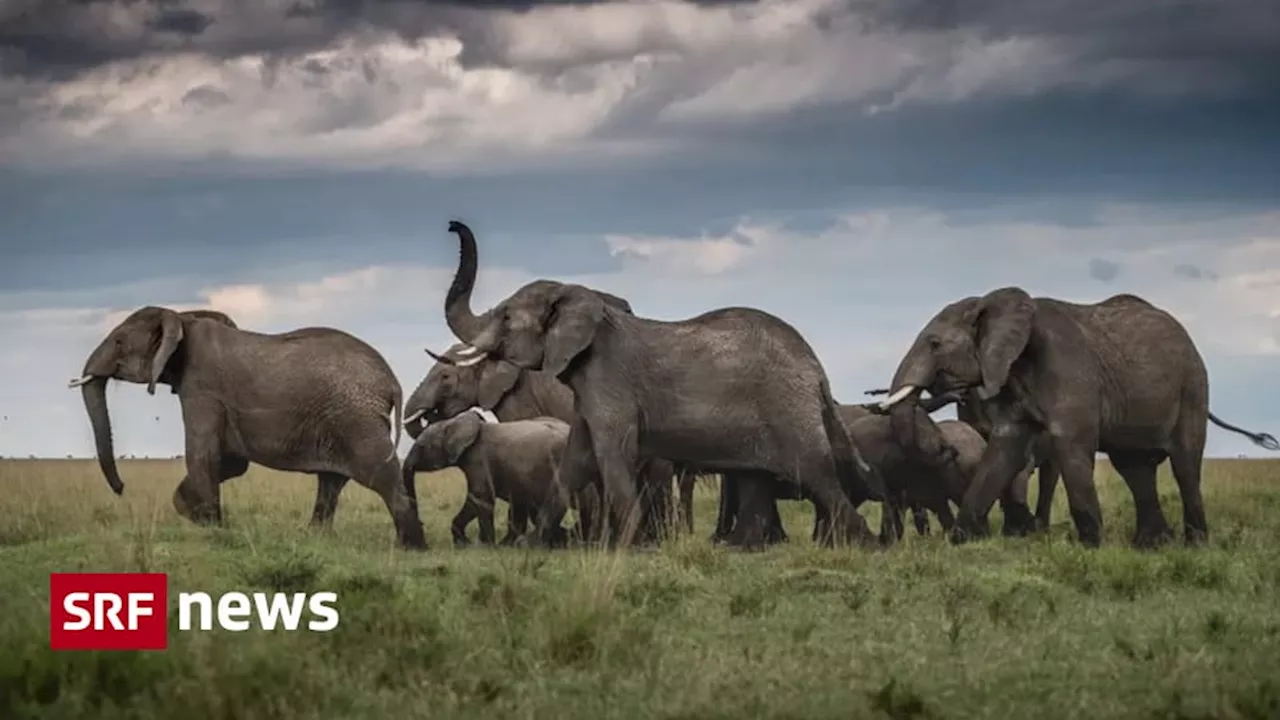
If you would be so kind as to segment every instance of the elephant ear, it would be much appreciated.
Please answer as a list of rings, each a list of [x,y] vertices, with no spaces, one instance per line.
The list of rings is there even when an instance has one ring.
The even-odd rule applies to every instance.
[[[160,308],[158,313],[159,319],[159,331],[161,336],[159,346],[152,359],[151,370],[147,391],[151,395],[155,395],[155,387],[172,355],[177,349],[184,337],[183,325],[178,314],[172,310]]]
[[[492,411],[514,387],[520,376],[520,368],[513,364],[502,360],[494,360],[481,364],[481,370],[478,382],[477,401],[478,406]]]
[[[551,304],[551,312],[546,324],[545,347],[542,369],[555,377],[560,377],[567,369],[575,358],[587,349],[593,340],[604,313],[605,303],[600,296],[585,287],[574,285],[565,285],[558,291]]]
[[[1024,350],[1029,340],[1035,311],[1034,303],[1029,295],[1020,288],[1009,287],[995,290],[985,296],[980,303],[977,322],[979,361],[983,384],[976,392],[981,400],[990,399],[1000,392],[1007,381],[1011,366]]]
[[[452,465],[458,464],[462,457],[478,438],[481,426],[485,421],[474,413],[465,413],[441,428],[442,434],[441,441],[446,459]]]

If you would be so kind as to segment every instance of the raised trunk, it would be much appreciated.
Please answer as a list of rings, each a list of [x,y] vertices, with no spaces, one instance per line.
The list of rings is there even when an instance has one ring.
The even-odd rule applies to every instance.
[[[123,485],[118,472],[115,461],[111,427],[105,394],[108,377],[99,376],[81,387],[83,401],[93,429],[97,456],[100,468],[108,484],[117,495],[123,494]]]
[[[485,323],[484,319],[475,315],[471,308],[471,297],[478,269],[478,255],[476,242],[473,233],[465,224],[456,221],[450,223],[449,229],[458,235],[460,242],[460,256],[459,265],[445,299],[446,320],[451,331],[460,339],[468,343],[473,343],[480,334]]]

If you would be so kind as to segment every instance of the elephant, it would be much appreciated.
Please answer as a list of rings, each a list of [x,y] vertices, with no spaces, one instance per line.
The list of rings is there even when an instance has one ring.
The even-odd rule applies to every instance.
[[[544,280],[532,281],[480,316],[470,308],[478,266],[478,251],[472,230],[457,220],[448,227],[460,240],[460,262],[444,302],[449,329],[467,345],[461,352],[469,357],[496,356],[525,369],[547,371],[574,391],[575,413],[560,473],[570,488],[578,488],[594,467],[602,479],[610,545],[629,546],[634,531],[636,494],[634,467],[640,457],[662,457],[704,468],[772,474],[804,488],[818,512],[831,520],[824,543],[875,542],[864,518],[856,512],[849,497],[884,499],[883,483],[861,456],[839,419],[826,373],[812,348],[794,327],[775,316],[750,307],[721,308],[681,321],[659,321],[623,311],[583,286]]]
[[[416,505],[403,490],[396,448],[400,434],[401,388],[387,362],[375,349],[350,334],[332,328],[310,327],[279,334],[266,334],[240,329],[224,314],[209,311],[180,313],[165,307],[145,306],[130,314],[107,334],[86,360],[81,376],[68,384],[80,390],[94,434],[99,465],[110,488],[121,495],[124,487],[116,466],[105,390],[109,379],[144,384],[153,396],[158,383],[168,385],[179,398],[184,422],[186,475],[174,491],[173,504],[180,514],[199,525],[221,524],[220,483],[245,474],[251,461],[276,470],[317,474],[319,485],[312,524],[325,524],[332,516],[341,489],[351,477],[380,495],[392,516],[401,548],[425,550],[426,544]]]
[[[950,534],[952,542],[962,543],[976,534],[982,516],[1028,461],[1037,434],[1048,433],[1051,459],[1061,473],[1078,539],[1087,548],[1101,545],[1103,522],[1093,475],[1096,452],[1105,452],[1135,498],[1136,527],[1130,543],[1142,549],[1166,544],[1174,536],[1158,501],[1156,467],[1168,458],[1182,498],[1184,542],[1191,547],[1207,542],[1208,529],[1201,489],[1201,469],[1208,419],[1269,449],[1280,449],[1274,437],[1226,424],[1209,411],[1208,373],[1201,355],[1184,326],[1170,313],[1133,294],[1114,295],[1094,304],[1031,296],[1023,288],[1009,286],[947,304],[923,326],[894,372],[889,394],[879,405],[888,411],[907,413],[925,390],[935,396],[972,391],[976,407],[991,423],[990,439]],[[1030,525],[1030,513],[1024,505],[1015,520]]]
[[[755,511],[760,516],[758,521],[763,525],[764,544],[773,544],[787,541],[788,537],[779,515],[775,501],[780,499],[795,500],[806,499],[792,486],[776,482],[776,477],[772,483],[761,479],[763,486],[758,489],[758,506]],[[722,480],[716,528],[711,538],[713,542],[733,545],[737,518],[741,509],[740,478],[727,474]],[[870,415],[883,412],[873,403],[839,405],[837,411],[847,429],[851,429],[852,423]],[[952,397],[926,400],[922,403],[928,414],[955,401]],[[824,529],[820,516],[814,526],[813,537],[816,542]]]
[[[903,535],[901,512],[910,507],[918,535],[928,535],[928,510],[937,515],[945,531],[949,532],[955,523],[950,501],[960,506],[988,443],[973,426],[962,420],[934,420],[923,406],[913,406],[911,416],[901,413],[890,416],[865,412],[848,420],[849,430],[863,449],[866,460],[880,470],[893,500],[890,511],[882,519],[882,542],[892,543]],[[1007,517],[1011,507],[1025,506],[1029,475],[1032,468],[1029,464],[1015,478],[1000,500]],[[1019,534],[1006,518],[1004,535]],[[987,519],[984,515],[979,532],[986,535]],[[902,420],[910,418],[911,424],[903,426]],[[842,406],[852,409],[858,406]]]
[[[479,518],[481,544],[493,545],[495,537],[493,511],[495,497],[509,503],[509,520],[507,532],[500,545],[511,546],[525,533],[528,518],[537,516],[550,506],[571,500],[561,497],[558,476],[558,467],[569,432],[569,424],[550,416],[506,422],[489,422],[476,412],[467,412],[427,426],[417,437],[403,464],[403,482],[409,493],[416,495],[415,472],[429,472],[451,467],[459,467],[467,479],[467,498],[451,523],[451,532],[455,546],[469,545],[465,527],[474,519]]]
[[[568,423],[574,419],[573,392],[569,387],[547,373],[523,369],[503,360],[486,356],[478,363],[465,364],[466,358],[458,355],[465,345],[456,344],[442,353],[425,350],[436,362],[405,402],[405,427],[410,436],[416,438],[422,430],[423,424],[451,418],[476,406],[490,411],[503,423],[543,416],[553,417]],[[656,541],[670,524],[670,487],[676,471],[668,460],[654,459],[643,462],[638,474],[643,479],[645,516],[642,522],[643,533],[650,541]],[[693,478],[680,476],[681,512],[691,514],[692,487],[686,495],[685,483],[692,484]],[[589,524],[594,501],[585,497],[578,511]],[[623,300],[603,294],[620,307],[630,308]]]

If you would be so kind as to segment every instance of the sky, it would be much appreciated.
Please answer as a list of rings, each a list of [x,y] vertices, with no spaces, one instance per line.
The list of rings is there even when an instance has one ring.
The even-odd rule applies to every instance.
[[[477,305],[489,305],[535,277],[587,284],[625,297],[642,316],[677,320],[727,305],[759,307],[793,323],[813,345],[841,402],[864,402],[863,390],[887,385],[899,359],[928,318],[950,301],[1014,284],[1035,295],[1086,303],[1133,292],[1174,313],[1188,328],[1207,362],[1213,412],[1236,425],[1280,434],[1280,113],[1280,7],[1274,0],[973,0],[758,0],[754,2],[352,2],[348,0],[0,0],[0,456],[93,456],[91,430],[78,393],[65,387],[106,331],[141,305],[221,309],[246,328],[270,333],[319,324],[352,332],[384,353],[408,394],[432,363],[423,350],[451,344],[441,305],[458,253],[448,220],[466,220],[481,242]],[[181,453],[183,433],[176,396],[112,382],[109,398],[118,454],[169,456]],[[1266,454],[1243,438],[1210,426],[1208,455]]]

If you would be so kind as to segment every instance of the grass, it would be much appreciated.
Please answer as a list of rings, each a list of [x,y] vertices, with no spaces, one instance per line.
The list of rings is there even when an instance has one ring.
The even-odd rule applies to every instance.
[[[313,478],[255,469],[224,486],[225,529],[199,529],[178,517],[169,500],[183,469],[178,460],[121,461],[126,495],[113,497],[91,460],[6,460],[0,471],[0,718],[383,718],[387,717],[610,718],[1276,718],[1280,710],[1280,462],[1207,460],[1205,490],[1210,515],[1211,547],[1142,553],[1126,547],[1133,523],[1131,497],[1105,461],[1097,470],[1107,523],[1105,547],[1087,552],[1073,543],[1062,492],[1048,536],[1021,540],[995,539],[961,547],[913,535],[888,553],[818,549],[807,541],[813,515],[805,504],[783,503],[790,544],[756,555],[712,548],[705,540],[714,518],[715,495],[699,488],[696,534],[677,538],[652,555],[450,548],[446,526],[464,491],[454,471],[419,476],[419,493],[432,551],[410,554],[393,549],[391,520],[373,493],[353,483],[344,491],[332,535],[306,531],[315,489]],[[342,625],[333,632],[173,632],[166,653],[54,653],[48,650],[47,573],[79,570],[168,572],[172,599],[182,590],[336,590]],[[1165,513],[1176,521],[1182,511],[1166,465],[1161,475]]]

